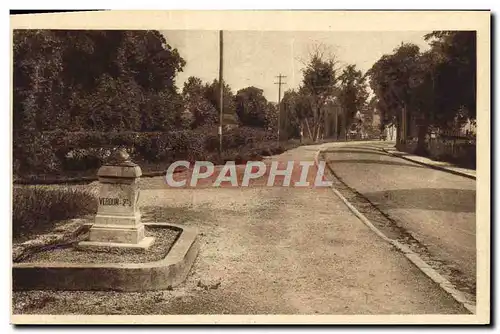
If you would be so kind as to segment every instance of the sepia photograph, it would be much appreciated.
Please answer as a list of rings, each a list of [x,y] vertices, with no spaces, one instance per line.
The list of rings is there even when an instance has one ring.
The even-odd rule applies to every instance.
[[[103,12],[11,15],[11,205],[11,323],[74,323],[356,323],[487,324],[490,320],[490,143],[490,11],[436,12],[178,11],[136,12]]]

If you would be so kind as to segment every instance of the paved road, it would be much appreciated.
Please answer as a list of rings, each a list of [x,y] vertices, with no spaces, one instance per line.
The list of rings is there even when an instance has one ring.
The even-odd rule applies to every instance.
[[[389,244],[375,234],[350,212],[346,206],[328,189],[305,189],[274,187],[232,188],[166,189],[161,178],[143,179],[141,202],[144,221],[170,221],[198,227],[202,233],[200,254],[186,283],[170,291],[137,293],[95,292],[65,292],[59,293],[41,292],[16,294],[17,308],[29,312],[49,313],[176,314],[425,314],[468,313],[463,308]],[[302,147],[279,156],[280,160],[311,160],[319,147]]]
[[[476,219],[475,215],[476,181],[467,178],[422,166],[381,152],[375,148],[385,144],[375,143],[355,143],[329,148],[326,158],[336,174],[348,185],[356,190],[385,212],[422,244],[426,246],[432,255],[448,264],[453,271],[475,289],[476,267]]]

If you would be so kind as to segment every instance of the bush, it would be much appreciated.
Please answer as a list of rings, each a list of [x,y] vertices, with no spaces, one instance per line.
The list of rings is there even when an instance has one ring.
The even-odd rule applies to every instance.
[[[70,188],[53,188],[38,186],[29,186],[25,187],[14,187],[13,192],[13,215],[12,219],[13,229],[13,238],[18,239],[25,238],[35,233],[40,233],[49,230],[53,225],[57,221],[79,217],[88,214],[95,214],[97,210],[97,201],[93,195],[87,192]]]
[[[61,163],[63,169],[68,171],[79,170],[98,169],[102,164],[102,162],[110,155],[104,154],[103,149],[74,149],[66,154],[62,160]]]
[[[18,141],[14,143],[18,148],[14,153],[15,176],[25,179],[33,176],[56,175],[71,175],[75,173],[85,174],[94,173],[117,147],[125,147],[131,156],[132,160],[140,164],[158,163],[167,164],[177,160],[187,160],[191,162],[198,160],[219,161],[219,137],[216,126],[207,125],[191,130],[182,130],[166,132],[75,132],[65,133],[61,131],[46,132],[38,135],[31,143]],[[261,156],[278,154],[286,150],[276,143],[276,133],[259,128],[245,127],[237,127],[223,131],[223,150],[229,152],[239,152],[241,160],[261,159]],[[230,156],[236,157],[234,153],[226,153]]]
[[[54,148],[50,141],[49,137],[41,134],[24,135],[14,134],[13,157],[13,170],[15,175],[20,175],[40,173],[54,173],[61,169],[61,165],[54,152]]]
[[[231,149],[223,151],[221,162],[220,159],[215,159],[215,161],[211,161],[215,164],[224,164],[228,161],[234,161],[236,165],[245,164],[250,161],[258,161],[262,160],[262,156],[257,153],[250,150],[242,150]]]

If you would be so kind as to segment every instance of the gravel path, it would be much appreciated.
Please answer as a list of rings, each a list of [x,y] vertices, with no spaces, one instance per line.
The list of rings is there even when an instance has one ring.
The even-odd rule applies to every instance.
[[[72,246],[56,248],[35,253],[23,261],[27,263],[48,263],[59,262],[82,263],[118,263],[122,262],[141,263],[157,261],[164,259],[179,235],[179,231],[168,228],[154,227],[147,226],[145,230],[145,236],[155,238],[154,242],[146,253],[140,250],[126,249],[111,249],[107,248],[100,251],[93,250],[78,249]]]
[[[329,189],[256,187],[248,188],[162,189],[162,177],[144,182],[140,202],[149,209],[143,218],[147,221],[180,220],[185,224],[198,227],[201,232],[201,249],[192,271],[185,284],[171,291],[134,293],[98,292],[20,292],[15,294],[14,311],[27,313],[102,314],[417,314],[468,313],[414,266],[401,254],[379,238],[357,219]],[[292,150],[277,158],[281,159],[311,159],[318,147],[309,146]]]

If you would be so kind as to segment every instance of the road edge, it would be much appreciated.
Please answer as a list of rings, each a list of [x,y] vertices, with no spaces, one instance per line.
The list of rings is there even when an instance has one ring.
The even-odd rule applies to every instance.
[[[468,300],[462,292],[455,288],[453,284],[435,270],[421,258],[418,254],[399,242],[388,237],[370,222],[369,219],[360,212],[332,185],[331,188],[335,195],[341,199],[351,212],[376,234],[385,241],[392,245],[401,252],[411,262],[435,283],[456,301],[473,314],[476,315],[476,303]],[[314,156],[314,163],[319,167],[319,157],[323,150],[319,149]],[[325,161],[325,175],[329,173]]]
[[[394,157],[400,158],[420,165],[428,167],[433,169],[442,171],[457,175],[471,179],[476,180],[476,176],[466,173],[450,169],[446,167],[442,166],[434,165],[416,160],[410,158],[403,155],[395,154],[392,152],[384,148],[380,148],[382,151]]]

